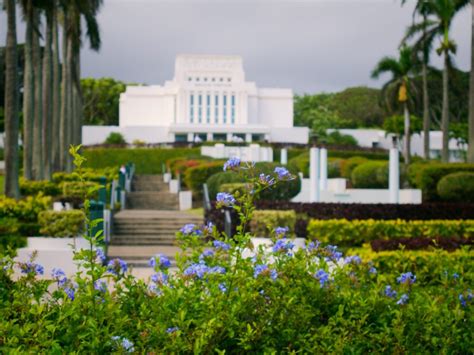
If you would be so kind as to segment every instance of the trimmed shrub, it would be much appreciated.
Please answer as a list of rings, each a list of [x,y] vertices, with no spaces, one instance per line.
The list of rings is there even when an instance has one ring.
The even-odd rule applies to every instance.
[[[368,159],[363,157],[357,156],[351,158],[344,160],[346,161],[341,162],[341,177],[345,178],[349,180],[350,180],[352,175],[352,171],[358,166],[368,161]]]
[[[13,257],[16,249],[24,247],[27,245],[27,241],[26,237],[14,235],[7,235],[3,236],[0,236],[0,257],[1,255],[5,255],[8,253],[8,249],[12,251],[9,255]]]
[[[439,163],[433,163],[425,164],[417,163],[410,167],[408,173],[411,184],[417,188],[421,189],[423,192],[423,201],[438,201],[442,198],[438,195],[437,188],[438,182],[445,176],[453,173],[464,172],[469,172],[474,173],[474,164],[454,163],[445,164]]]
[[[474,202],[474,173],[464,173],[455,173],[447,175],[440,179],[437,186],[437,192],[441,199],[445,201],[460,202]]]
[[[222,184],[220,187],[220,192],[225,192],[229,193],[234,194],[238,193],[241,194],[245,192],[245,188],[246,184],[244,183],[229,183],[227,184]]]
[[[20,224],[18,220],[15,218],[9,217],[5,217],[7,218],[0,218],[0,235],[17,235],[20,228]]]
[[[328,178],[339,178],[342,176],[341,171],[342,164],[344,160],[339,158],[329,158],[328,161]]]
[[[33,181],[27,180],[21,177],[19,182],[20,188],[20,192],[22,196],[29,196],[36,195],[40,193],[44,195],[51,196],[56,196],[61,194],[61,190],[57,184],[53,182],[45,180],[41,181]]]
[[[276,188],[268,189],[262,192],[260,196],[261,200],[289,200],[300,192],[301,188],[301,182],[299,178],[295,178],[295,179],[284,184],[280,184]],[[207,181],[210,197],[213,201],[218,192],[221,192],[221,185],[231,183],[242,183],[246,181],[243,176],[234,172],[219,172],[216,177],[213,176]],[[255,168],[256,176],[262,173],[266,175],[275,175],[274,170],[280,164],[272,163],[256,163]],[[288,167],[288,169],[293,175],[297,176],[297,172],[293,167]]]
[[[174,163],[171,171],[174,177],[178,178],[178,174],[182,178],[184,177],[187,170],[194,167],[199,166],[206,162],[205,160],[185,159],[181,159],[183,160],[179,160]]]
[[[78,199],[84,199],[85,197],[93,199],[96,199],[98,195],[98,189],[102,186],[94,182],[87,181],[82,183],[74,182],[66,182],[62,183],[63,196],[67,198]]]
[[[105,177],[108,183],[112,182],[114,179],[118,179],[118,174],[119,168],[117,166],[105,168],[97,169],[83,168],[83,178],[87,181],[100,182],[102,177]],[[80,181],[79,176],[75,173],[57,172],[53,174],[52,179],[54,183],[59,184],[66,181]]]
[[[87,165],[93,169],[101,169],[107,167],[118,167],[125,163],[130,162],[135,163],[136,174],[162,174],[162,165],[168,160],[172,158],[195,158],[200,156],[200,148],[175,148],[171,149],[161,148],[135,148],[131,149],[123,148],[95,148],[93,149],[86,149],[82,152],[87,161]]]
[[[217,173],[222,171],[223,167],[223,163],[218,161],[201,164],[197,166],[187,169],[184,175],[184,179],[183,180],[187,188],[188,188],[192,191],[195,198],[202,198],[203,185],[211,176]],[[211,200],[213,198],[211,194],[210,196]]]
[[[250,223],[250,229],[251,233],[258,237],[269,237],[274,234],[273,232],[276,227],[288,227],[289,231],[286,235],[290,237],[294,235],[296,219],[296,214],[293,210],[285,211],[262,210],[258,210],[254,212],[253,217]]]
[[[117,132],[111,132],[106,139],[104,143],[104,144],[115,145],[123,145],[127,144],[127,143],[124,137],[121,133]]]
[[[298,172],[302,172],[305,178],[309,177],[309,155],[307,152],[288,161],[288,167],[293,170]],[[344,159],[336,158],[328,158],[328,178],[334,178],[341,177],[341,166]]]
[[[17,200],[4,196],[0,196],[0,216],[3,218],[14,218],[21,222],[36,222],[38,214],[42,211],[49,209],[52,203],[52,200],[50,196],[44,196],[40,193],[39,195],[33,196],[29,196],[26,198],[17,201]]]
[[[351,176],[351,180],[353,188],[388,188],[388,162],[370,161],[359,165],[353,169]]]
[[[390,221],[376,220],[356,220],[350,221],[343,219],[335,220],[310,220],[308,227],[308,239],[316,239],[324,243],[335,244],[342,246],[358,246],[371,241],[381,239],[399,238],[422,237],[432,238],[441,237],[463,237],[470,238],[474,237],[474,220],[468,220],[464,221],[452,220],[424,221],[410,221],[394,220]]]
[[[82,210],[71,210],[67,211],[44,211],[39,214],[38,219],[41,227],[40,232],[42,235],[54,237],[73,237],[77,236],[82,232],[84,228],[85,217]]]
[[[465,246],[470,246],[474,245],[474,238],[450,237],[436,237],[432,238],[422,237],[413,237],[409,238],[403,237],[398,238],[384,239],[373,240],[369,243],[374,251],[395,250],[417,250],[424,250],[436,248],[452,251]]]

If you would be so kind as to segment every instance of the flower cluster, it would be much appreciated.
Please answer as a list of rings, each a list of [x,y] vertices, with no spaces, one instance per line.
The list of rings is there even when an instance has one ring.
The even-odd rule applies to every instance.
[[[469,289],[467,292],[459,294],[459,296],[458,297],[462,307],[466,307],[469,301],[470,303],[474,298],[474,296],[471,290]]]
[[[53,268],[51,274],[52,278],[57,281],[59,287],[65,285],[68,280],[63,270],[59,268]]]
[[[281,238],[286,235],[287,232],[288,234],[289,228],[287,227],[279,227],[275,228],[275,235],[280,238]]]
[[[385,296],[392,298],[398,297],[397,296],[397,291],[392,288],[392,286],[388,285],[385,288],[384,292]]]
[[[180,230],[181,233],[185,235],[189,235],[193,234],[200,235],[202,234],[202,231],[194,224],[185,224]]]
[[[264,173],[261,173],[258,180],[261,185],[264,186],[271,186],[275,184],[275,179],[269,175],[265,175]]]
[[[184,270],[183,274],[186,276],[196,277],[200,279],[202,279],[208,274],[224,274],[226,271],[224,267],[218,266],[210,267],[203,263],[194,263],[189,266]]]
[[[77,285],[67,278],[65,273],[62,269],[58,268],[53,268],[51,274],[52,279],[56,281],[58,285],[58,287],[64,291],[69,299],[74,300],[75,298],[75,289]]]
[[[337,261],[343,256],[343,253],[337,250],[338,248],[337,246],[329,245],[325,247],[325,248],[326,253],[330,256],[328,257]]]
[[[29,261],[25,263],[20,263],[21,274],[22,273],[27,274],[33,273],[35,275],[43,275],[44,273],[44,268],[42,265]]]
[[[276,280],[278,276],[278,274],[276,270],[275,269],[271,269],[265,264],[256,264],[254,268],[254,278],[256,278],[260,276],[260,275],[265,276],[271,276],[269,277],[273,280]]]
[[[216,249],[226,251],[230,250],[230,245],[224,242],[218,240],[214,240],[213,243],[213,245]]]
[[[217,194],[216,199],[218,208],[221,207],[229,207],[235,204],[236,201],[232,194],[223,192]]]
[[[285,238],[283,238],[276,241],[272,249],[274,253],[281,252],[288,252],[293,249],[295,245],[294,244],[292,241]]]
[[[397,279],[397,282],[401,284],[413,284],[416,280],[416,276],[410,272],[409,272],[401,274]]]
[[[124,273],[128,270],[128,266],[126,262],[124,260],[117,258],[114,259],[109,261],[108,265],[107,266],[107,270],[113,274],[118,276],[119,275]]]
[[[157,267],[157,268],[161,269],[165,269],[171,267],[171,263],[170,260],[164,255],[162,254],[158,254],[150,258],[149,263],[149,265],[153,268]]]
[[[314,276],[320,282],[320,286],[323,287],[329,282],[329,275],[325,270],[321,269],[317,271]]]
[[[230,170],[236,170],[240,167],[241,163],[241,161],[239,158],[235,157],[234,157],[232,158],[231,158],[225,163],[224,164],[223,170],[225,171]]]
[[[128,353],[132,353],[135,351],[133,343],[127,339],[123,337],[115,336],[113,336],[112,339],[120,349]]]
[[[282,167],[276,167],[274,171],[277,175],[278,179],[284,181],[292,180],[294,178],[291,174],[286,168]]]
[[[362,261],[360,257],[356,255],[352,255],[354,256],[347,256],[344,260],[345,264],[361,264]]]
[[[408,302],[409,298],[408,294],[402,294],[400,298],[396,303],[398,305],[404,305]]]
[[[106,293],[108,288],[107,283],[103,280],[96,280],[94,284],[94,289],[102,293]]]

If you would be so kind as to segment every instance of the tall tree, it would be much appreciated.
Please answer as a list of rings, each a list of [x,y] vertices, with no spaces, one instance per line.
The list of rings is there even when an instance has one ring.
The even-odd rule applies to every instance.
[[[472,14],[471,25],[471,63],[470,80],[469,103],[469,134],[468,162],[474,163],[474,0],[471,0],[471,10]]]
[[[34,13],[34,7],[33,0],[22,0],[20,4],[22,9],[23,19],[26,24],[24,54],[25,63],[24,66],[24,79],[23,102],[23,174],[26,179],[32,179],[32,161],[33,139],[34,107],[34,99],[35,95],[34,86],[33,49]]]
[[[5,89],[5,184],[4,189],[7,196],[15,198],[19,198],[19,163],[18,146],[19,124],[19,98],[17,72],[18,68],[16,21],[16,7],[14,0],[5,0],[7,16],[6,60],[5,61],[6,68]]]
[[[419,41],[423,41],[428,48],[432,47],[435,39],[440,39],[440,45],[436,50],[437,54],[443,56],[443,92],[441,122],[441,129],[443,133],[442,150],[442,161],[449,162],[449,72],[451,64],[451,54],[456,53],[456,44],[450,37],[450,31],[453,20],[455,16],[466,4],[466,0],[429,0],[426,4],[428,13],[431,17],[420,23],[414,24],[409,28],[405,37],[407,40],[418,35]]]
[[[423,115],[423,139],[424,155],[425,159],[429,159],[430,155],[430,115],[429,104],[428,77],[428,67],[431,48],[430,43],[426,42],[427,23],[429,12],[429,6],[428,4],[430,0],[417,0],[413,14],[413,22],[418,14],[421,16],[423,20],[421,24],[421,29],[422,35],[419,41],[414,46],[416,56],[420,51],[422,55],[422,69]],[[408,1],[406,0],[402,0],[402,6]]]
[[[59,16],[58,2],[55,0],[53,2],[53,10],[52,19],[53,23],[52,40],[52,63],[53,67],[52,74],[53,78],[52,99],[52,140],[51,138],[52,145],[51,149],[52,163],[52,171],[60,171],[60,140],[59,136],[60,132],[60,119],[61,107],[60,103],[61,71],[59,49],[59,30],[58,26]]]
[[[404,140],[404,157],[406,165],[410,163],[411,145],[410,115],[409,106],[410,92],[415,90],[412,80],[412,76],[417,73],[418,68],[418,64],[414,59],[412,48],[406,46],[402,46],[399,52],[399,58],[389,57],[385,57],[381,59],[372,72],[372,77],[377,78],[384,73],[389,73],[391,76],[390,80],[384,84],[381,94],[389,106],[391,99],[396,94],[397,100],[402,106],[404,114],[404,125],[405,129]]]
[[[42,130],[43,126],[42,95],[42,52],[40,44],[40,37],[41,35],[39,31],[40,19],[40,9],[35,6],[33,15],[35,26],[33,32],[33,65],[35,85],[34,90],[34,113],[33,136],[32,174],[33,179],[42,181],[44,172],[43,159],[43,139]]]

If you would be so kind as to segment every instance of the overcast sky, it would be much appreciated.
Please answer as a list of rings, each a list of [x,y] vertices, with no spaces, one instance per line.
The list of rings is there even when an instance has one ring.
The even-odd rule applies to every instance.
[[[173,76],[175,55],[183,53],[196,54],[230,54],[243,56],[247,81],[255,81],[259,87],[288,87],[299,93],[331,92],[357,85],[380,86],[380,82],[370,79],[370,72],[378,60],[385,55],[396,55],[398,45],[407,25],[412,21],[413,2],[402,8],[399,0],[152,0],[105,0],[99,16],[103,46],[97,54],[86,47],[82,55],[82,76],[102,77],[107,76],[129,82],[137,82],[151,84],[161,84]],[[470,32],[471,8],[466,8],[455,20],[452,31],[452,36],[458,44],[457,65],[464,70],[470,70]],[[0,42],[4,44],[6,21],[3,13],[0,17]],[[22,24],[19,29],[19,39],[25,38]]]

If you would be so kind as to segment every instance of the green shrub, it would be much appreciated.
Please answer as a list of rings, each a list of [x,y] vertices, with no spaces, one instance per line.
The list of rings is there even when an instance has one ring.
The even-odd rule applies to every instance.
[[[341,173],[341,167],[344,160],[339,158],[329,158],[328,161],[328,178],[339,178],[342,176]]]
[[[297,176],[297,171],[295,168],[288,166],[288,169],[296,178],[284,184],[281,184],[273,189],[268,189],[262,192],[260,196],[261,200],[289,200],[300,192],[301,188],[301,181]],[[214,200],[218,192],[221,192],[221,185],[232,183],[241,183],[245,182],[244,176],[231,172],[220,172],[208,178],[207,182],[209,193],[211,200]],[[274,163],[258,163],[254,165],[256,174],[274,175],[274,168],[281,165]]]
[[[308,223],[308,239],[317,239],[324,243],[334,244],[342,246],[358,246],[373,240],[406,237],[426,237],[430,238],[435,237],[474,237],[474,220],[442,220],[420,221],[386,220],[355,220],[349,221],[345,219],[321,220],[313,220]]]
[[[474,164],[454,163],[445,164],[441,163],[431,163],[427,164],[417,163],[411,166],[408,173],[410,181],[413,186],[422,190],[423,194],[423,201],[433,201],[442,200],[438,194],[437,189],[438,182],[445,176],[453,173],[462,172],[467,172],[474,173]]]
[[[72,210],[68,211],[44,211],[39,214],[38,219],[41,227],[40,232],[42,235],[54,237],[71,237],[78,236],[82,232],[84,228],[85,217],[82,210]]]
[[[168,160],[172,158],[195,158],[200,156],[200,148],[175,148],[171,149],[163,148],[135,148],[131,149],[125,148],[95,148],[93,149],[85,149],[83,154],[87,161],[87,166],[93,169],[101,169],[107,167],[118,167],[125,163],[130,162],[135,164],[136,174],[162,174],[162,165]]]
[[[237,194],[236,193],[240,194],[240,195],[244,193],[246,189],[246,184],[244,183],[229,183],[225,184],[222,184],[220,187],[220,192],[225,192],[233,194]]]
[[[441,199],[446,201],[461,202],[474,202],[474,173],[454,173],[444,176],[438,183],[437,188],[437,192]]]
[[[187,170],[194,167],[200,166],[208,162],[204,160],[188,159],[181,159],[183,160],[174,161],[176,162],[172,164],[172,170],[170,170],[175,178],[179,176],[177,175],[181,176],[182,180],[185,175]]]
[[[250,229],[252,234],[258,237],[268,237],[272,235],[275,228],[280,227],[288,227],[289,231],[286,235],[290,237],[294,235],[296,219],[296,215],[295,211],[291,210],[257,210],[253,213],[253,217],[250,223]]]
[[[83,168],[83,179],[86,181],[90,181],[99,183],[104,176],[109,184],[111,182],[115,179],[118,179],[118,173],[119,169],[118,165],[113,167],[110,167],[99,169]],[[79,176],[75,173],[57,172],[53,174],[52,179],[54,183],[59,184],[66,181],[80,181]]]
[[[8,217],[0,217],[0,234],[1,236],[10,235],[17,235],[20,228],[20,224],[18,220],[16,218]]]
[[[293,158],[288,161],[288,167],[293,170],[298,172],[302,172],[304,177],[309,177],[309,154],[310,153],[306,152],[302,154]]]
[[[52,200],[50,196],[43,196],[41,193],[35,196],[29,196],[26,198],[17,201],[17,200],[4,196],[0,196],[0,216],[3,218],[14,218],[21,222],[36,222],[38,214],[42,211],[49,209],[52,203]]]
[[[350,180],[352,175],[352,171],[358,166],[368,161],[368,159],[363,157],[357,156],[347,159],[342,162],[341,163],[341,177],[345,178],[349,180]]]
[[[106,144],[115,145],[123,145],[127,143],[125,139],[121,133],[117,132],[111,132],[106,139],[104,143]]]
[[[211,176],[217,173],[222,171],[223,167],[223,163],[218,161],[212,162],[206,162],[196,166],[187,169],[184,175],[184,179],[183,180],[187,188],[188,188],[192,191],[195,198],[202,198],[203,185]]]
[[[86,181],[81,183],[75,182],[62,182],[63,195],[64,197],[76,199],[83,199],[86,197],[92,199],[97,199],[98,195],[98,189],[101,185],[94,182]]]
[[[366,162],[359,165],[354,168],[351,175],[351,180],[353,188],[388,188],[388,162],[369,161],[371,162]]]
[[[22,196],[38,195],[36,194],[41,193],[44,195],[51,196],[56,196],[60,194],[61,190],[57,184],[53,182],[45,180],[41,181],[33,181],[27,180],[21,177],[19,182],[20,188],[20,192]]]
[[[6,255],[7,254],[13,257],[16,249],[24,247],[27,245],[27,241],[26,237],[14,235],[0,235],[0,256]],[[9,254],[8,252],[9,250],[13,251]],[[2,282],[0,278],[0,283]]]

